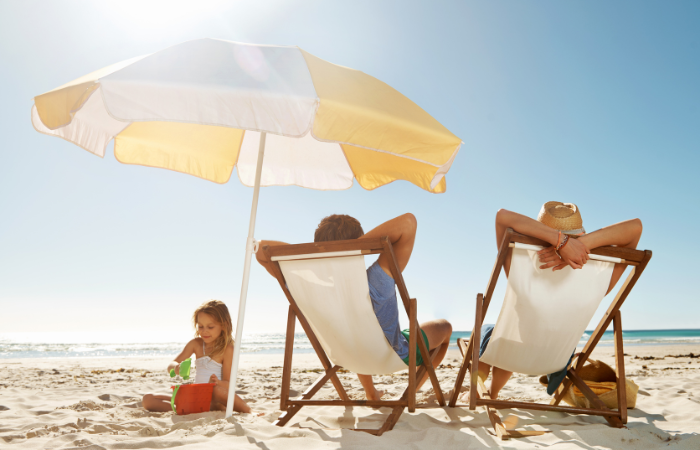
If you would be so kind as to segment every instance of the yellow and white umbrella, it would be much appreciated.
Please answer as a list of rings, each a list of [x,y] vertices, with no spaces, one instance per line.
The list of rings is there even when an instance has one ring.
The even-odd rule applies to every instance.
[[[332,64],[295,47],[244,44],[212,39],[199,39],[106,67],[36,97],[31,121],[38,132],[63,138],[103,158],[109,141],[114,140],[114,155],[119,162],[169,169],[219,183],[227,183],[235,166],[241,183],[255,188],[248,237],[235,342],[241,341],[251,257],[255,242],[253,237],[259,186],[291,185],[324,190],[350,189],[355,178],[362,187],[370,190],[399,179],[406,180],[431,193],[445,192],[445,176],[463,142],[408,98],[386,84],[362,72]],[[236,382],[240,345],[235,345],[227,416],[231,415]]]

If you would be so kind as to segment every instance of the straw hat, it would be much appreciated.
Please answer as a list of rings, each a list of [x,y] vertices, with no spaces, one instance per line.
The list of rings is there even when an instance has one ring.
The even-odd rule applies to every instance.
[[[540,211],[537,220],[550,227],[568,234],[576,235],[585,233],[579,208],[574,203],[564,203],[555,201],[545,202]]]
[[[616,374],[615,370],[603,362],[594,360],[590,360],[578,373],[581,378],[606,406],[611,409],[618,409]],[[577,387],[573,386],[567,391],[563,399],[566,403],[575,407],[591,408],[593,407],[588,400]],[[631,409],[635,408],[639,386],[630,379],[626,379],[626,393],[627,407]],[[546,374],[539,379],[540,383],[544,386],[548,385]],[[560,385],[557,392],[564,388]]]

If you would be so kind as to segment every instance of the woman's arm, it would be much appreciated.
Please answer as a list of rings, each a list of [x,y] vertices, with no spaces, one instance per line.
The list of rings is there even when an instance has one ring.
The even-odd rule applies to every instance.
[[[636,248],[642,235],[643,227],[640,219],[632,219],[605,227],[586,235],[580,237],[578,240],[585,244],[587,248],[591,249],[603,246],[613,245],[618,247],[631,248]],[[622,264],[616,264],[613,270],[607,294],[612,290],[626,269],[626,265]]]
[[[256,258],[259,263],[273,276],[275,276],[273,269],[273,264],[271,260],[267,258],[263,250],[263,246],[268,245],[290,245],[286,243],[279,241],[262,240],[259,243],[258,251],[256,253]]]
[[[620,247],[632,248],[636,248],[641,237],[642,231],[642,222],[638,219],[633,219],[612,225],[582,236],[578,238],[578,242],[582,243],[589,250],[599,247],[612,245]],[[540,261],[544,263],[540,268],[553,268],[553,270],[560,270],[566,266],[556,255],[551,247],[538,252],[540,255]],[[608,294],[612,290],[626,269],[626,265],[622,264],[616,264],[614,268],[608,290]]]
[[[179,375],[179,364],[183,361],[191,356],[195,351],[195,347],[197,339],[195,338],[187,343],[182,352],[169,364],[167,368],[167,372],[170,373],[174,368],[176,375]]]
[[[537,238],[545,241],[549,243],[553,246],[557,245],[559,237],[559,232],[529,217],[513,212],[502,209],[498,211],[496,218],[496,243],[499,249],[507,228],[511,228],[519,233]],[[557,256],[557,265],[551,265],[546,267],[553,267],[557,270],[563,268],[568,265],[575,269],[581,269],[588,259],[589,248],[576,239],[570,239],[566,246],[560,250],[560,254],[565,264],[562,264]],[[511,255],[509,251],[506,262],[506,276],[509,272]],[[546,249],[538,253],[549,254]]]

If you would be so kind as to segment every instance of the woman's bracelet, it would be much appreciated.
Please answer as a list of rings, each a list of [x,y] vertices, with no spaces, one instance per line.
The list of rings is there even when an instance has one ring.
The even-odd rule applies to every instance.
[[[555,246],[555,249],[558,249],[561,242],[562,236],[562,232],[560,231],[559,230],[558,235],[557,242]]]
[[[562,242],[558,245],[556,250],[558,252],[565,247],[569,240],[569,235],[565,234],[563,236]]]

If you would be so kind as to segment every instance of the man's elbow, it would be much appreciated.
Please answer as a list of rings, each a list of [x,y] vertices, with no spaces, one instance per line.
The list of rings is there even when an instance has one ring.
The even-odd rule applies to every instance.
[[[496,218],[496,223],[499,224],[505,224],[507,223],[507,219],[512,213],[511,211],[504,209],[500,209],[497,211]]]
[[[400,216],[401,220],[401,226],[403,229],[403,231],[411,232],[415,232],[417,228],[417,220],[414,214],[410,213],[406,213]]]
[[[631,220],[631,224],[633,228],[633,230],[636,236],[640,237],[642,235],[643,229],[642,221],[638,218],[636,218]]]

